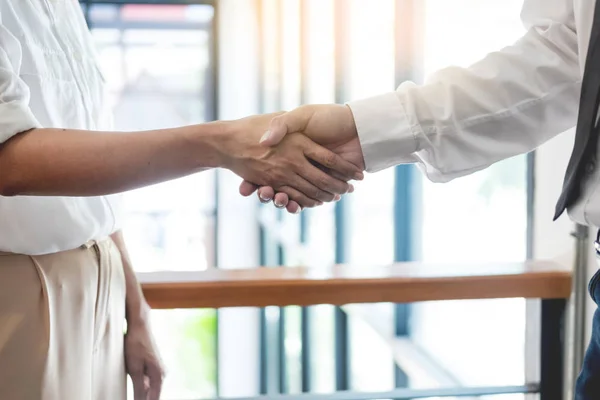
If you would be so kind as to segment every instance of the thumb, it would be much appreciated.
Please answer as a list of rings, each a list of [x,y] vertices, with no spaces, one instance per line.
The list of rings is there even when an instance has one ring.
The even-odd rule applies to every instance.
[[[313,113],[311,106],[302,106],[280,115],[272,119],[269,125],[269,129],[263,136],[260,141],[261,144],[265,146],[274,146],[280,143],[287,133],[303,132],[307,126]]]

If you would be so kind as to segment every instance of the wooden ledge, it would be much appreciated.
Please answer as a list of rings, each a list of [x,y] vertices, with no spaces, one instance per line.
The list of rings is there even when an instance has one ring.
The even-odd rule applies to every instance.
[[[445,264],[403,263],[380,267],[362,267],[342,265],[325,268],[262,268],[238,270],[224,270],[212,269],[201,272],[156,272],[139,274],[145,296],[152,308],[160,309],[191,308],[252,307],[325,304],[340,305],[358,303],[390,302],[399,303],[444,300],[504,298],[569,298],[571,290],[571,271],[551,261],[531,261],[518,263],[482,264]]]

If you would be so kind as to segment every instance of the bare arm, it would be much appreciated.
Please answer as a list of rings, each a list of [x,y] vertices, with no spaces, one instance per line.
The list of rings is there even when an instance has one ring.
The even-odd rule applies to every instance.
[[[126,289],[126,317],[128,324],[133,323],[146,323],[148,319],[148,315],[150,309],[143,295],[141,288],[134,271],[132,264],[124,239],[122,231],[117,231],[110,236],[120,252],[125,279]]]
[[[205,124],[174,129],[129,133],[113,133],[52,129],[36,129],[15,136],[0,147],[0,195],[44,195],[89,196],[111,194],[171,179],[220,165],[221,160],[217,148],[218,124]]]
[[[259,138],[264,134],[273,115],[258,116],[238,121],[219,122],[172,129],[131,133],[118,133],[81,131],[43,126],[29,106],[31,98],[30,88],[21,77],[21,46],[19,40],[4,26],[0,14],[0,195],[73,196],[90,196],[110,194],[156,183],[183,176],[209,168],[220,167],[231,169],[239,175],[258,184],[271,186],[278,189],[289,186],[299,191],[312,205],[333,200],[336,195],[345,193],[350,186],[342,180],[333,178],[309,163],[307,157],[340,172],[347,181],[360,171],[332,153],[305,138],[296,138],[274,150],[258,146]]]
[[[262,184],[280,188],[288,185],[307,195],[305,199],[315,205],[322,201],[331,201],[336,194],[347,193],[349,186],[344,180],[335,179],[312,165],[309,158],[338,171],[346,181],[355,177],[359,169],[328,150],[317,145],[301,134],[291,137],[275,149],[266,148],[258,143],[274,115],[262,115],[235,121],[224,121],[172,129],[130,133],[116,133],[37,128],[14,136],[0,146],[0,195],[24,195],[93,196],[120,192],[180,177],[209,168],[221,167],[230,169],[242,177]]]

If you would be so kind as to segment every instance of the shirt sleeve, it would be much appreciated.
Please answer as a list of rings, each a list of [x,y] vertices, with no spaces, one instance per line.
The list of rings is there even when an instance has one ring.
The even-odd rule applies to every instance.
[[[22,59],[22,50],[19,41],[0,23],[0,144],[17,134],[31,129],[42,127],[39,123],[29,107],[30,95],[30,91],[27,85],[19,76]]]
[[[354,116],[368,172],[373,172],[399,164],[418,163],[430,180],[444,182],[483,169],[500,160],[530,151],[554,136],[574,126],[576,122],[581,84],[581,73],[578,56],[578,47],[573,10],[573,2],[561,0],[525,0],[521,16],[527,30],[523,37],[512,45],[491,54],[469,68],[450,67],[436,72],[427,83],[421,86],[408,82],[404,83],[394,92],[348,103]]]

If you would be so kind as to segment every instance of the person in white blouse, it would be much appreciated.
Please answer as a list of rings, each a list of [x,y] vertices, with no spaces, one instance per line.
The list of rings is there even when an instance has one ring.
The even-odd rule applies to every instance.
[[[555,219],[567,208],[572,219],[582,224],[600,227],[600,170],[597,166],[598,110],[600,98],[600,13],[595,0],[524,0],[522,18],[527,31],[517,42],[489,55],[469,68],[450,67],[437,72],[424,84],[403,83],[396,91],[342,105],[312,105],[304,106],[275,118],[263,143],[268,146],[277,144],[289,132],[303,132],[317,142],[327,146],[368,171],[375,172],[398,164],[415,163],[431,181],[445,182],[483,169],[498,161],[532,150],[551,138],[577,125],[576,141],[565,179],[563,194],[558,202]],[[600,313],[596,312],[593,324],[593,334],[576,387],[576,400],[600,399]],[[274,200],[277,206],[295,212],[304,205],[300,199],[269,187],[261,187],[258,192],[262,201]],[[600,274],[596,273],[589,285],[593,299],[600,299]],[[250,181],[244,181],[239,191],[247,197],[258,188]]]
[[[124,400],[126,396],[125,373],[132,377],[135,399],[159,399],[164,372],[148,324],[148,308],[135,277],[122,235],[118,193],[211,168],[224,167],[251,181],[280,188],[309,206],[331,201],[352,189],[347,180],[362,178],[362,170],[304,136],[296,133],[272,150],[257,144],[273,115],[146,132],[112,133],[111,119],[91,38],[79,6],[76,0],[1,0],[0,5],[0,399],[21,400]],[[337,171],[335,179],[312,164],[308,159]],[[123,334],[126,319],[127,333]]]

